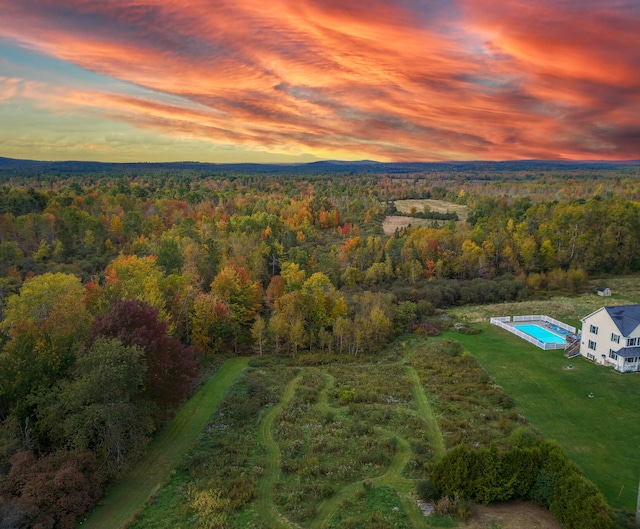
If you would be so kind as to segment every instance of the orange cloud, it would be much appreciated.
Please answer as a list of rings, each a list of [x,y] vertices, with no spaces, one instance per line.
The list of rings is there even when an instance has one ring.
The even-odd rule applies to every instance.
[[[452,2],[395,1],[349,2],[333,0],[223,0],[213,3],[205,0],[178,1],[146,0],[132,5],[124,0],[99,3],[85,1],[0,0],[0,36],[13,43],[131,85],[131,92],[61,86],[40,95],[40,104],[89,111],[161,134],[282,153],[312,153],[325,157],[413,160],[553,158],[640,158],[640,53],[634,39],[640,23],[639,9],[621,2],[545,0],[538,2],[467,0]],[[6,79],[0,78],[0,101],[17,96]]]

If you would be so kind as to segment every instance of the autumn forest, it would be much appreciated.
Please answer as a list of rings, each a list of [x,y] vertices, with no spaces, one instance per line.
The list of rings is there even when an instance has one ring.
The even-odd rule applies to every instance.
[[[540,298],[559,292],[570,294],[582,293],[591,280],[640,272],[640,166],[632,164],[460,164],[454,166],[407,164],[262,168],[147,164],[106,167],[0,165],[0,508],[4,516],[34,527],[73,527],[97,502],[107,485],[123,474],[144,452],[148,442],[190,393],[230,355],[373,355],[396,336],[409,332],[438,335],[441,311],[451,306]],[[427,206],[402,211],[403,201],[430,200],[443,211]],[[384,220],[395,215],[405,220],[392,231],[383,229]]]

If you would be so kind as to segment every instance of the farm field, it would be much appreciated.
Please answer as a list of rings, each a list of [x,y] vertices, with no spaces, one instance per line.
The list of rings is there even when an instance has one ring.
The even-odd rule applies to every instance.
[[[474,446],[487,446],[490,442],[505,443],[512,431],[523,425],[508,399],[483,375],[480,367],[453,342],[411,336],[394,344],[378,358],[335,357],[328,360],[315,356],[294,359],[261,357],[251,361],[252,367],[228,394],[197,443],[180,464],[167,486],[158,492],[131,527],[138,529],[157,527],[303,528],[428,527],[467,527],[446,515],[424,516],[417,504],[419,483],[427,477],[430,466],[449,448],[461,442]],[[468,527],[491,527],[497,515],[505,529],[522,527],[522,512],[510,523],[508,514],[493,514],[486,508],[468,521]],[[528,515],[547,528],[557,527],[548,514],[531,509]],[[450,396],[461,387],[474,398],[455,399]],[[453,368],[456,374],[452,377],[447,369]]]
[[[640,456],[632,449],[640,435],[640,378],[633,374],[624,375],[607,368],[595,365],[581,358],[566,359],[560,351],[544,351],[501,329],[483,323],[478,325],[483,331],[480,335],[466,336],[451,333],[481,364],[495,381],[513,398],[529,423],[540,431],[545,437],[558,441],[590,480],[595,483],[614,507],[634,509],[636,505]],[[570,362],[573,369],[567,369]]]

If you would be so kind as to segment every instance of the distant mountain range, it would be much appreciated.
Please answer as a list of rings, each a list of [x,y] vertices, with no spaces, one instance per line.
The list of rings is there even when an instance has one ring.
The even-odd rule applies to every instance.
[[[613,169],[635,167],[640,168],[640,160],[624,161],[561,161],[539,160],[503,161],[400,162],[390,162],[386,163],[367,160],[357,161],[320,161],[302,164],[273,164],[239,163],[226,164],[191,162],[129,163],[120,163],[77,161],[40,161],[16,159],[0,157],[0,173],[23,174],[27,172],[49,173],[53,172],[68,173],[155,170],[193,171],[218,173],[223,172],[272,174],[295,173],[300,174],[365,173],[407,174],[425,172],[429,173],[446,171],[461,172],[489,172],[530,170],[542,170]]]

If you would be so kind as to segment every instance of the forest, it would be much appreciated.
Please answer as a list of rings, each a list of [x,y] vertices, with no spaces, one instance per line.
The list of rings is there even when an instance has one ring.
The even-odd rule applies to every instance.
[[[126,165],[9,163],[0,164],[0,513],[5,527],[71,528],[98,502],[106,486],[127,471],[144,452],[148,442],[188,396],[229,355],[299,355],[302,351],[320,355],[374,356],[395,337],[410,332],[436,336],[440,331],[442,310],[453,306],[518,300],[584,291],[590,279],[640,272],[640,164],[406,164],[312,164],[303,168],[149,164]],[[397,214],[396,200],[429,199],[467,207],[466,221],[451,213],[414,212],[428,224],[402,227],[386,235],[381,227],[386,216]]]

